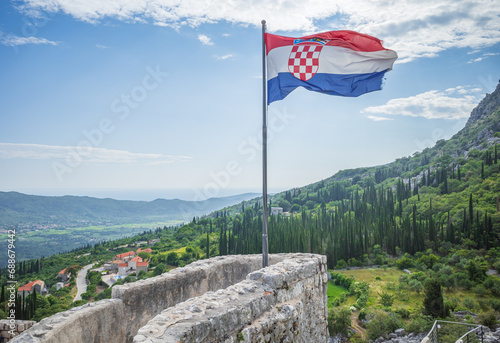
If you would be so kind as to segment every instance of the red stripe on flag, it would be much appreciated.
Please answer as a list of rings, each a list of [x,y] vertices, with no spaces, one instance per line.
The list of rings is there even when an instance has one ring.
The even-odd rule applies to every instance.
[[[325,44],[328,46],[337,46],[347,48],[352,50],[370,52],[374,51],[387,50],[382,45],[382,41],[375,37],[353,31],[345,30],[338,31],[330,31],[311,35],[302,37],[288,37],[270,34],[268,33],[265,34],[266,50],[266,54],[268,54],[270,50],[283,46],[292,46],[295,39],[302,39],[319,38],[325,40],[330,40]]]

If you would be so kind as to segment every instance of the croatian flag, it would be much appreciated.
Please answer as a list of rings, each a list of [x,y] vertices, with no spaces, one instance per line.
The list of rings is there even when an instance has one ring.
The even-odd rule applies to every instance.
[[[384,75],[387,71],[391,70],[394,62],[397,58],[396,52],[383,47],[381,41],[374,37],[352,31],[333,31],[297,38],[281,36],[265,33],[265,41],[267,62],[268,104],[283,99],[297,87],[303,87],[309,90],[334,95],[356,97],[362,94],[381,89]]]

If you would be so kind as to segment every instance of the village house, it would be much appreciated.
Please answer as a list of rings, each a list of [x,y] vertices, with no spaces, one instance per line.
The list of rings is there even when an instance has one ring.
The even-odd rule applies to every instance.
[[[283,208],[281,207],[271,207],[271,214],[272,216],[276,216],[280,214],[283,214]]]
[[[132,273],[136,273],[136,276],[143,269],[146,273],[148,270],[149,262],[146,261],[144,262],[141,257],[137,256],[127,262],[120,263],[118,266],[118,275],[123,276],[127,276],[131,274]]]
[[[48,292],[48,291],[43,280],[36,280],[28,283],[18,288],[17,293],[19,295],[23,295],[23,292],[25,296],[26,296],[30,294],[34,291],[39,294],[44,295]]]
[[[137,254],[139,254],[141,252],[151,253],[154,251],[150,248],[142,249],[143,248],[138,248],[137,250]]]
[[[124,260],[122,261],[127,262],[135,256],[137,254],[133,251],[130,251],[128,252],[116,255],[114,259],[115,260]]]
[[[136,268],[137,261],[138,262],[142,262],[142,258],[138,256],[135,257],[131,260],[128,262],[128,267],[135,270]]]
[[[70,279],[71,275],[71,273],[68,273],[66,269],[67,268],[65,268],[58,273],[57,278],[60,279],[61,282],[65,283]]]
[[[125,275],[127,275],[131,273],[131,268],[129,268],[128,263],[127,263],[123,262],[125,263],[120,263],[118,266],[118,273],[120,276]]]

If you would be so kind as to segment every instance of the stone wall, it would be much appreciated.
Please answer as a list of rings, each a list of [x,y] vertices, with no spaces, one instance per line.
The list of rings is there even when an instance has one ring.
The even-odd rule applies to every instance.
[[[226,289],[206,293],[202,296],[190,299],[163,311],[138,331],[133,343],[141,343],[242,342],[328,342],[327,325],[327,282],[326,257],[318,255],[296,254],[275,265],[249,274],[245,280]]]
[[[35,321],[2,319],[0,322],[0,337],[2,337],[2,342],[9,342],[11,338],[18,335],[26,330],[36,323]]]
[[[253,279],[244,281],[252,283],[249,287],[256,287],[251,293],[260,302],[269,303],[268,307],[261,307],[262,311],[271,308],[273,303],[280,304],[288,297],[283,290],[290,291],[294,288],[297,295],[303,291],[304,295],[317,297],[313,284],[321,286],[324,278],[324,287],[319,287],[319,292],[324,292],[324,310],[320,314],[326,324],[326,266],[326,259],[318,255],[290,254],[272,254],[270,258],[270,265],[291,260],[317,260],[317,275],[304,277],[305,282],[299,282],[299,286],[284,268],[276,269],[272,266],[256,273],[251,273],[261,268],[262,255],[233,255],[198,261],[183,268],[179,268],[154,278],[138,281],[134,283],[113,287],[112,298],[99,301],[59,313],[43,320],[14,339],[13,343],[25,342],[36,343],[86,343],[90,342],[101,343],[117,343],[132,342],[137,331],[163,310],[174,306],[191,298],[213,294],[220,294],[223,299],[225,292],[231,292],[223,289],[236,284],[243,280],[250,274]],[[294,309],[298,320],[306,311],[302,306],[310,306],[308,301]],[[287,275],[287,285],[280,284],[279,274]],[[248,299],[252,298],[238,292],[237,298]],[[269,312],[270,320],[278,320],[276,316]],[[301,269],[304,275],[311,272],[311,266],[306,271]],[[265,293],[258,287],[267,287]],[[289,267],[293,267],[291,262],[287,262]],[[288,313],[288,306],[283,313]],[[248,327],[246,334],[252,330]],[[326,331],[326,325],[321,330]]]

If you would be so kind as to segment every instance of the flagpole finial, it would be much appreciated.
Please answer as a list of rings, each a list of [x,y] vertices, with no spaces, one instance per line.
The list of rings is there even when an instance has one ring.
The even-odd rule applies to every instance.
[[[267,24],[266,23],[266,20],[262,20],[261,23],[263,25]]]

